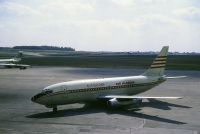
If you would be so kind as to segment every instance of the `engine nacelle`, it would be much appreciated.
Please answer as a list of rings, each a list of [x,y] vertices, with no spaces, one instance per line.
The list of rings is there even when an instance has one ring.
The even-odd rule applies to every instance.
[[[137,105],[137,106],[141,105],[142,101],[142,99],[118,99],[114,98],[112,99],[111,99],[107,101],[107,105],[110,107],[117,107],[129,105]]]
[[[110,107],[118,107],[120,105],[118,100],[116,98],[112,98],[114,99],[111,99],[107,101],[107,105]]]

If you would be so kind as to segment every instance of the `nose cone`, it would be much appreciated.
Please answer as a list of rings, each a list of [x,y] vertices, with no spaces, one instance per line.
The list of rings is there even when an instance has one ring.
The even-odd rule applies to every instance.
[[[36,97],[34,95],[31,99],[32,102],[35,102],[36,101]]]
[[[32,101],[36,103],[43,104],[42,99],[42,97],[46,95],[46,94],[42,92],[43,93],[39,93],[32,97],[31,100]]]
[[[34,96],[31,98],[31,101],[35,103],[39,103],[40,105],[39,100],[38,94]]]

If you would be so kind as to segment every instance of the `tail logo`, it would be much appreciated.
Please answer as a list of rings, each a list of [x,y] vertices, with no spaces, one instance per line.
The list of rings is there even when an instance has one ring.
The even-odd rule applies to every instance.
[[[150,68],[164,68],[166,64],[167,56],[158,56],[153,62]]]

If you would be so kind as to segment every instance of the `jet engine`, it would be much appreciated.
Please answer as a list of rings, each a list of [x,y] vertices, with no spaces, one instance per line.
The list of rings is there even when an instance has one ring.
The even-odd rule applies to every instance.
[[[142,101],[142,99],[118,99],[114,98],[112,99],[111,99],[107,101],[107,105],[110,107],[117,107],[129,105],[134,105],[138,106],[141,105]]]
[[[114,99],[111,99],[107,101],[107,105],[110,107],[115,107],[119,106],[119,102],[116,98],[112,98]]]

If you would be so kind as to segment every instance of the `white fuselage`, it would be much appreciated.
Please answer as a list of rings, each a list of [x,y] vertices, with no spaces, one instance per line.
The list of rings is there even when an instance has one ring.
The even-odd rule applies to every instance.
[[[3,63],[15,63],[20,61],[22,59],[18,58],[13,58],[9,59],[0,59],[0,64]]]
[[[64,82],[52,85],[45,88],[44,88],[42,92],[32,97],[32,101],[36,102],[37,103],[42,104],[48,107],[52,107],[54,106],[67,104],[85,102],[94,101],[98,100],[99,97],[107,95],[134,95],[139,93],[144,92],[161,83],[166,80],[165,79],[164,77],[149,77],[140,75],[140,76],[119,77],[111,78],[93,79],[83,80]]]
[[[5,63],[16,62],[15,59],[0,59],[0,63]]]

